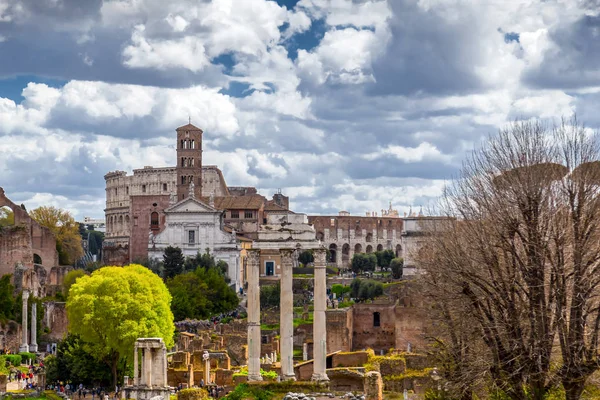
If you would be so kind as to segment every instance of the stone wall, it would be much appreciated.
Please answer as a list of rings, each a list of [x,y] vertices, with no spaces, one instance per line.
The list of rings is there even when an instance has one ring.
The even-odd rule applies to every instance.
[[[17,322],[13,321],[9,321],[5,322],[0,322],[0,348],[4,349],[5,348],[9,350],[13,353],[18,353],[21,342],[21,327]]]
[[[54,342],[58,342],[66,337],[68,329],[68,321],[66,307],[66,303],[62,302],[56,302],[52,301],[43,303],[44,314],[42,321],[42,329],[47,328],[51,331],[43,335],[40,341],[44,341],[49,343]]]
[[[129,264],[129,246],[127,243],[126,245],[116,244],[113,242],[105,241],[103,242],[102,257],[104,265],[117,266],[123,266]]]
[[[340,267],[347,267],[355,253],[369,253],[382,250],[393,250],[397,256],[402,256],[402,241],[403,219],[394,217],[372,217],[350,216],[308,216],[309,223],[314,225],[317,239],[322,240],[330,252],[332,258],[329,262]]]
[[[337,353],[332,355],[332,365],[334,368],[353,367],[361,367],[368,362],[369,358],[369,353],[366,351],[358,351],[354,352],[343,352]]]
[[[3,189],[0,186],[0,207],[8,207],[14,212],[14,226],[6,227],[0,233],[0,276],[14,272],[15,265],[20,262],[26,267],[33,267],[34,255],[37,255],[41,260],[41,265],[48,270],[53,267],[58,265],[58,253],[56,249],[56,239],[49,229],[41,226],[30,217],[24,208],[17,205],[7,198]]]
[[[327,345],[327,352],[330,353],[337,351],[347,352],[352,350],[353,313],[351,308],[345,309],[337,309],[327,310],[326,315]]]
[[[148,257],[148,248],[150,228],[150,219],[152,211],[159,213],[159,227],[153,234],[161,233],[165,228],[166,217],[163,211],[170,206],[170,195],[157,195],[155,196],[131,196],[131,204],[130,208],[131,220],[130,254],[128,259],[132,262],[138,259],[144,259]]]
[[[346,392],[353,391],[364,392],[364,368],[355,369],[343,368],[334,368],[326,370],[326,372],[330,380],[329,385],[330,390],[335,391],[341,391]]]
[[[396,305],[393,303],[374,303],[362,304],[361,303],[353,305],[353,335],[352,344],[353,350],[360,350],[370,348],[378,354],[382,351],[386,352],[390,349],[396,347],[396,327],[397,323],[396,318]],[[379,314],[379,326],[375,326],[375,313]]]

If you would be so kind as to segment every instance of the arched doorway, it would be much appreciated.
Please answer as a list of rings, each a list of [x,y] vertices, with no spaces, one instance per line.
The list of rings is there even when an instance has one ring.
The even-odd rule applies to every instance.
[[[396,257],[401,257],[402,255],[402,247],[399,243],[396,247]]]
[[[316,237],[317,240],[322,241],[324,240],[324,236],[323,232],[317,232]]]
[[[368,253],[368,254],[373,252],[373,248],[372,245],[368,245],[366,248],[366,253]]]
[[[34,253],[33,256],[33,260],[34,264],[43,264],[42,259],[38,254]]]
[[[362,251],[362,245],[359,243],[358,242],[355,246],[354,250],[355,254],[363,252]]]
[[[378,251],[383,251],[383,246],[384,245],[380,244],[377,246],[377,251],[380,252]]]
[[[329,262],[334,263],[338,262],[337,261],[337,245],[334,243],[333,243],[329,246],[329,250],[330,254]]]
[[[342,262],[344,265],[348,265],[350,260],[349,261],[349,257],[350,247],[348,243],[345,243],[342,247]]]

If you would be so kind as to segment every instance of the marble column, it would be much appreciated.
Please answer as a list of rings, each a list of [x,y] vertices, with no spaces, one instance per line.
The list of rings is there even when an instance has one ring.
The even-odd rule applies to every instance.
[[[28,313],[28,304],[29,290],[23,290],[22,297],[22,343],[19,349],[20,352],[29,352],[28,337],[28,319],[27,321]]]
[[[143,363],[144,381],[145,385],[151,388],[153,384],[152,379],[152,370],[153,366],[152,353],[152,348],[143,348]]]
[[[260,368],[261,336],[260,319],[260,290],[259,286],[260,262],[260,250],[254,249],[249,249],[247,259],[247,279],[248,283],[247,298],[248,324],[248,381],[261,381]]]
[[[326,374],[326,318],[325,314],[327,297],[326,288],[326,250],[322,248],[314,251],[314,296],[313,349],[313,371],[312,380],[317,382],[330,380]]]
[[[293,267],[293,258],[296,254],[294,250],[288,249],[281,249],[280,252],[282,272],[281,271],[280,292],[280,344],[281,366],[281,375],[283,380],[295,380],[293,361]]]
[[[139,358],[139,351],[137,343],[137,341],[134,345],[134,361],[133,380],[133,384],[134,386],[138,386],[140,384],[139,379],[139,364],[138,366]]]
[[[31,344],[29,347],[30,352],[38,352],[37,337],[36,339],[37,333],[37,305],[34,301],[32,304],[31,313]]]
[[[206,350],[203,354],[204,366],[204,381],[207,386],[210,382],[211,384],[210,373],[210,358],[209,354]]]

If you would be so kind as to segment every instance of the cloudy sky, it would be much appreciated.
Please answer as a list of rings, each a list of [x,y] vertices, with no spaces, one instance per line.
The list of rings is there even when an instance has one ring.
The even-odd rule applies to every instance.
[[[104,174],[115,169],[130,171],[145,165],[174,166],[174,130],[189,119],[204,130],[204,162],[221,167],[230,186],[256,186],[263,195],[270,195],[279,188],[292,198],[293,210],[316,214],[336,213],[342,209],[358,214],[387,207],[390,200],[401,212],[432,203],[447,180],[455,176],[467,152],[508,121],[517,118],[568,116],[574,112],[590,127],[600,127],[600,0],[52,0],[0,0],[0,183],[13,201],[32,207],[51,204],[71,210],[76,217],[104,215]]]

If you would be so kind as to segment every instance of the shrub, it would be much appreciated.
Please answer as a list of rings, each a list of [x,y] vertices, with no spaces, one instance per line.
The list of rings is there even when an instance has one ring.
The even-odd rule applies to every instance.
[[[208,398],[208,394],[206,390],[198,388],[192,388],[188,389],[184,389],[178,392],[177,396],[178,400],[207,400]]]
[[[260,400],[269,400],[273,397],[273,393],[257,385],[240,384],[231,392],[225,397],[228,400],[245,400],[249,399]]]
[[[357,273],[370,271],[374,271],[377,264],[377,259],[376,255],[372,253],[368,254],[358,253],[353,256],[351,263],[351,268],[353,272]]]
[[[18,354],[22,357],[21,363],[27,363],[30,359],[32,362],[36,360],[36,356],[34,353],[26,352],[22,352]]]
[[[22,362],[22,356],[20,355],[14,354],[10,354],[5,356],[6,361],[8,361],[11,365],[16,366],[20,366]]]
[[[357,278],[353,280],[350,286],[351,290],[351,296],[359,301],[371,300],[379,296],[383,295],[383,284],[377,281],[360,279]]]
[[[403,258],[395,258],[391,261],[390,266],[391,270],[394,278],[397,279],[401,278],[403,274],[403,266],[404,262]]]

